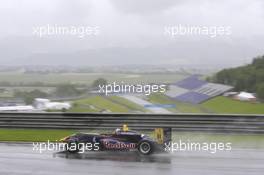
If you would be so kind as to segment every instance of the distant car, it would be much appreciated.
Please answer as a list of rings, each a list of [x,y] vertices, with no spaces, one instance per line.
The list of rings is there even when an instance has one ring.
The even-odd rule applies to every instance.
[[[152,152],[164,150],[163,147],[163,143],[161,144],[147,136],[143,134],[134,131],[128,130],[125,131],[120,129],[116,129],[114,133],[110,134],[99,134],[81,133],[77,133],[62,139],[61,140],[62,142],[67,143],[66,146],[66,150],[70,152],[79,152],[80,148],[80,147],[77,146],[71,147],[73,145],[77,145],[81,143],[83,147],[85,143],[91,144],[87,147],[95,151],[123,151],[138,150],[140,154],[147,155],[154,153]]]

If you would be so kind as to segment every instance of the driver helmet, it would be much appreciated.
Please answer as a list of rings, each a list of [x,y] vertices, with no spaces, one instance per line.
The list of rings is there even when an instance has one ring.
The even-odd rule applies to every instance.
[[[124,123],[122,130],[123,128],[124,133],[125,132],[129,131],[129,129],[127,125],[125,124]]]

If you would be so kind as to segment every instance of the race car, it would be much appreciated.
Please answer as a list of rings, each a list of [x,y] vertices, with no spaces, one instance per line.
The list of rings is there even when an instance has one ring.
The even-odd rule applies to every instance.
[[[73,153],[79,152],[84,146],[90,151],[128,151],[137,150],[144,155],[148,155],[163,150],[164,144],[165,142],[169,142],[171,139],[171,128],[159,128],[155,129],[155,136],[158,138],[155,140],[143,134],[128,129],[127,125],[123,125],[122,129],[117,128],[113,133],[107,134],[101,134],[81,133],[77,133],[66,137],[60,140],[61,142],[66,143],[65,148],[68,152]]]

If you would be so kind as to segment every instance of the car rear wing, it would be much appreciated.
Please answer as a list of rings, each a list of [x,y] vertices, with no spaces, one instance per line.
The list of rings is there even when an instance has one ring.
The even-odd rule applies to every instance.
[[[172,138],[172,129],[170,128],[155,128],[154,133],[155,138],[159,145],[160,144],[169,144],[171,142]]]

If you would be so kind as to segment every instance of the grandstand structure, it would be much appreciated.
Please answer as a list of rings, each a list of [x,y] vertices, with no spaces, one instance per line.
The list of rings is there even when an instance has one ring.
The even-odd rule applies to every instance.
[[[200,80],[198,75],[193,75],[173,84],[169,85],[169,89],[165,94],[171,98],[178,101],[190,103],[194,104],[198,104],[203,102],[209,99],[222,94],[234,88],[231,86],[221,84],[211,83],[208,82],[203,80]]]

